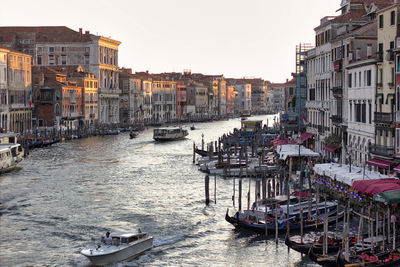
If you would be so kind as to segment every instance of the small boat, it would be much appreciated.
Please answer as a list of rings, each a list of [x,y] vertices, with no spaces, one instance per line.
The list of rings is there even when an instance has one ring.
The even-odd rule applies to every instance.
[[[191,130],[195,130],[195,126],[193,124],[190,128]]]
[[[209,152],[208,151],[195,148],[195,153],[199,154],[201,156],[205,157],[209,155]],[[214,157],[215,155],[219,155],[218,154],[217,152],[213,152]]]
[[[165,127],[161,128],[155,128],[153,132],[153,139],[157,141],[172,141],[184,139],[188,134],[188,131],[179,127]]]
[[[400,266],[400,253],[396,250],[394,251],[387,251],[375,254],[370,252],[361,254],[359,257],[351,257],[349,262],[344,259],[343,256],[338,255],[336,263],[338,267],[356,267],[360,266],[381,267],[396,266]]]
[[[130,134],[130,139],[132,139],[136,138],[138,134],[135,132],[131,131]]]
[[[112,240],[111,244],[107,245],[103,242],[99,244],[83,249],[80,253],[85,256],[90,260],[93,265],[103,265],[116,263],[118,262],[130,260],[136,257],[140,254],[146,251],[151,249],[153,246],[153,237],[146,233],[111,233]]]
[[[249,219],[243,218],[244,213],[239,214],[238,212],[233,216],[229,216],[228,209],[224,220],[230,223],[237,228],[241,229],[245,229],[257,232],[265,233],[265,229],[272,231],[275,231],[277,227],[279,231],[286,231],[288,223],[291,230],[301,230],[301,223],[298,218],[294,217],[287,219],[278,220],[278,224],[276,224],[273,218],[272,218],[265,223],[265,220],[259,220],[258,222],[249,218]],[[326,215],[320,215],[315,219],[311,220],[303,219],[303,229],[315,229],[324,225],[324,219]],[[336,219],[340,220],[344,217],[344,212],[339,212],[336,217],[337,210],[328,214],[328,224],[336,222]]]
[[[312,246],[313,248],[314,253],[322,254],[323,252],[323,236],[320,237],[319,240],[313,243],[301,243],[291,240],[289,236],[286,236],[285,243],[287,246],[296,251],[303,254],[308,254]],[[342,245],[342,239],[336,239],[328,237],[327,244],[328,244],[327,249],[328,253],[338,252],[341,249]],[[351,246],[358,241],[354,238],[351,238],[350,241],[350,246]]]
[[[9,143],[7,144],[0,144],[0,174],[3,173],[9,172],[15,169],[18,163],[21,161],[24,154],[23,150],[20,144]]]

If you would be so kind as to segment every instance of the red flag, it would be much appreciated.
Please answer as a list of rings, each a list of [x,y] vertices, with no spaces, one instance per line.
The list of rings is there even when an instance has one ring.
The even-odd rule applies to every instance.
[[[306,118],[304,112],[302,116],[304,121],[305,122],[307,123],[308,122]]]

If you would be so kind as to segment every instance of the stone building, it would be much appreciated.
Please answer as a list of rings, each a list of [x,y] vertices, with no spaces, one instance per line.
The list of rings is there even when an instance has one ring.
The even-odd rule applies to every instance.
[[[31,100],[32,92],[32,87],[31,74],[32,76],[31,56],[9,48],[0,47],[0,94],[1,98],[0,113],[0,126],[7,131],[23,133],[26,130],[32,130],[32,104]]]
[[[34,66],[74,66],[81,65],[85,72],[92,73],[99,79],[98,87],[99,93],[98,99],[99,109],[98,115],[100,123],[110,124],[119,122],[119,96],[120,92],[118,84],[118,48],[120,42],[106,37],[94,35],[87,31],[83,33],[82,29],[75,31],[64,26],[46,26],[42,27],[0,27],[0,44],[19,50],[29,52],[33,57]]]

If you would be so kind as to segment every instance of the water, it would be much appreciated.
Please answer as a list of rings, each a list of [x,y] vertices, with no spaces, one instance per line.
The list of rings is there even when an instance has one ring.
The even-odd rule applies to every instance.
[[[217,177],[217,203],[205,208],[204,199],[204,176],[192,162],[192,151],[193,141],[200,145],[202,132],[206,143],[240,126],[240,119],[226,121],[196,124],[196,131],[190,131],[187,140],[165,143],[155,143],[152,139],[152,129],[148,129],[131,141],[128,132],[117,136],[96,137],[55,144],[51,147],[31,151],[30,155],[20,163],[21,170],[0,176],[0,221],[0,266],[90,266],[90,262],[78,252],[108,230],[137,230],[148,231],[155,237],[154,248],[131,262],[120,263],[115,266],[314,266],[309,260],[292,250],[289,254],[282,236],[277,246],[271,236],[267,241],[263,236],[247,232],[236,231],[224,219],[226,208],[232,208],[232,180],[225,180]],[[254,118],[268,120],[271,126],[274,116],[260,116]],[[248,184],[244,182],[245,191]]]

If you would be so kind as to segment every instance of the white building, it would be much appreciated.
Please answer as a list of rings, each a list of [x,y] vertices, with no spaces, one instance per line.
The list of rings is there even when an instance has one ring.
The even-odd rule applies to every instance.
[[[249,111],[250,113],[251,109],[251,84],[249,83],[241,83],[235,85],[235,89],[238,93],[238,97],[239,111],[240,113]]]
[[[347,130],[348,136],[347,144],[352,154],[352,163],[357,166],[363,166],[368,159],[369,144],[375,144],[375,133],[374,116],[375,108],[376,86],[377,81],[376,76],[377,70],[375,58],[371,58],[357,61],[348,65],[347,68],[348,77],[352,77],[348,81],[348,105],[347,110],[349,110],[348,119],[348,126]]]

